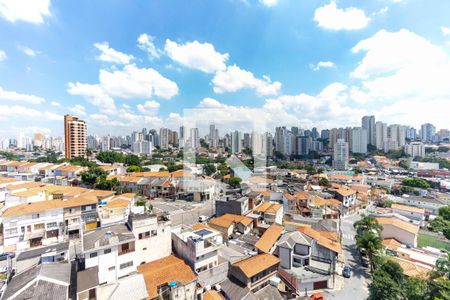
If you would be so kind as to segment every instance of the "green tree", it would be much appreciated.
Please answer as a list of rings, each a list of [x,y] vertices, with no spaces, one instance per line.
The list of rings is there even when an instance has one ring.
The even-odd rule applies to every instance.
[[[429,292],[429,287],[426,281],[418,277],[408,277],[407,279],[404,286],[404,298],[408,299],[409,300],[423,300],[428,299],[430,291]]]
[[[117,187],[119,186],[119,180],[118,182],[117,178],[114,178],[110,180],[109,180],[105,178],[99,178],[96,183],[94,187],[98,189],[105,190],[113,190]]]
[[[321,177],[319,180],[319,184],[320,186],[324,186],[326,187],[330,186],[329,180],[327,178]]]
[[[446,278],[450,278],[450,252],[446,252],[446,255],[445,255],[437,260],[433,272],[435,276],[436,277],[440,277],[445,276]]]
[[[365,231],[372,231],[381,232],[382,228],[382,226],[378,223],[377,219],[371,216],[364,216],[364,217],[357,221],[353,224],[354,227],[357,231],[357,233],[361,233]]]
[[[428,227],[431,231],[436,232],[443,232],[445,229],[450,227],[450,222],[445,220],[443,217],[439,216],[432,220],[428,223]]]
[[[203,166],[203,170],[204,172],[207,176],[211,176],[212,174],[216,172],[216,168],[215,165],[211,164],[207,164]]]
[[[228,183],[232,188],[236,188],[240,187],[240,182],[241,184],[242,179],[238,177],[234,177],[229,179]]]
[[[141,168],[139,166],[133,165],[127,168],[127,172],[141,172]]]
[[[101,169],[96,166],[91,166],[88,170],[81,173],[81,179],[83,184],[90,187],[94,187],[97,182],[97,180],[106,180],[107,174],[104,170]]]
[[[406,178],[402,180],[402,185],[411,187],[415,187],[424,189],[428,189],[430,186],[430,184],[425,180],[418,178]]]
[[[365,230],[360,233],[356,235],[356,246],[358,250],[364,249],[366,252],[369,260],[370,268],[371,273],[374,268],[374,256],[380,252],[382,248],[382,241],[380,237],[378,232],[374,230]]]
[[[136,155],[132,154],[129,154],[125,156],[124,162],[125,164],[130,166],[133,165],[139,166],[141,162],[140,158]]]
[[[384,300],[399,299],[402,293],[402,289],[396,281],[391,277],[389,273],[388,273],[383,270],[376,270],[372,276],[372,281],[369,287],[369,300]]]
[[[441,216],[444,220],[449,221],[450,221],[450,206],[446,206],[439,208],[439,216]]]

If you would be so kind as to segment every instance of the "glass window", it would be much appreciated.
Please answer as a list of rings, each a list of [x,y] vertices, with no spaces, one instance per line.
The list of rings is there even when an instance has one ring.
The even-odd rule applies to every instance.
[[[97,252],[92,252],[94,253],[90,253],[89,257],[92,258],[97,257]]]
[[[109,248],[110,249],[105,249],[104,252],[104,254],[108,254],[111,253],[111,249]]]

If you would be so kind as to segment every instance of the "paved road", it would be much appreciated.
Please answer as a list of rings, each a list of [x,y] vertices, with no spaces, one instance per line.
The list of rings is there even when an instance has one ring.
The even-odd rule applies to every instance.
[[[214,209],[213,205],[211,201],[207,201],[196,205],[192,205],[191,209],[187,210],[180,209],[168,210],[172,222],[172,226],[176,226],[182,224],[188,225],[192,225],[198,222],[199,216],[204,215],[210,217],[214,214]]]
[[[345,263],[351,267],[352,271],[352,275],[350,279],[344,278],[344,285],[340,291],[325,292],[325,299],[347,300],[348,299],[354,300],[367,299],[368,295],[367,280],[368,279],[367,270],[360,265],[360,261],[356,246],[354,237],[356,233],[353,227],[353,223],[361,217],[360,215],[356,215],[342,221],[342,243],[345,259]]]

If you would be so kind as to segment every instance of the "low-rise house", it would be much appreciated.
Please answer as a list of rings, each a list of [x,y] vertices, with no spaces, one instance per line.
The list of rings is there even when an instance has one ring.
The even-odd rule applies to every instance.
[[[270,227],[266,229],[266,230],[260,238],[256,243],[255,246],[258,250],[259,253],[268,253],[272,254],[274,251],[276,247],[276,243],[284,230],[284,227],[275,223],[273,223]]]
[[[229,274],[230,279],[236,281],[241,286],[247,288],[252,292],[255,292],[263,288],[269,284],[270,279],[276,275],[280,260],[280,259],[270,254],[263,253],[253,256],[234,263],[230,265]]]
[[[363,176],[359,174],[354,175],[338,174],[328,174],[327,176],[329,181],[334,183],[345,184],[362,184],[364,180]]]
[[[383,229],[381,232],[381,237],[384,239],[391,239],[391,238],[395,239],[401,243],[406,245],[410,245],[415,247],[417,244],[417,235],[419,230],[419,226],[401,220],[395,217],[378,217],[377,220],[380,225],[382,225]]]
[[[98,267],[98,280],[99,284],[110,283],[116,282],[120,278],[137,271],[136,270],[135,238],[132,232],[130,232],[126,226],[121,224],[97,229],[88,232],[83,235],[82,248],[84,259],[85,269],[89,269],[94,267]]]
[[[219,217],[217,217],[209,221],[209,226],[217,230],[222,233],[225,239],[227,239],[235,232],[242,234],[246,234],[250,232],[253,228],[253,219],[243,216],[230,214],[226,214]]]
[[[391,207],[391,208],[394,214],[395,213],[417,222],[418,222],[420,226],[425,219],[425,209],[406,205],[398,204],[393,203]]]
[[[283,220],[283,205],[276,203],[267,202],[263,202],[262,204],[256,207],[252,212],[258,214],[265,224],[274,224],[272,223],[282,224]]]
[[[148,295],[148,299],[176,299],[195,300],[197,292],[196,288],[197,282],[197,278],[189,266],[181,259],[172,255],[152,262],[140,265],[137,269],[139,273],[143,274],[147,289]]]
[[[99,215],[100,225],[102,227],[109,226],[115,224],[123,223],[127,220],[130,210],[131,203],[127,200],[123,199],[113,199],[106,204],[100,207],[99,208],[98,217]]]
[[[70,259],[69,246],[69,242],[60,243],[45,247],[41,247],[19,253],[16,258],[16,271],[18,274],[36,265],[41,264],[68,262]]]
[[[294,191],[292,192],[284,192],[283,195],[284,210],[288,213],[304,215],[309,215],[310,212],[308,206],[308,201],[310,197],[310,193],[303,191]]]
[[[422,264],[405,259],[397,257],[390,257],[390,259],[396,262],[400,265],[403,270],[404,275],[408,277],[418,277],[425,280],[427,279],[429,275],[432,270],[432,268]]]
[[[192,228],[184,228],[182,226],[172,229],[172,239],[175,253],[186,261],[196,273],[199,273],[216,267],[219,263],[218,251],[223,243],[223,238],[221,233],[211,228],[205,227],[195,230],[190,229]]]
[[[128,226],[134,235],[135,239],[135,243],[136,261],[138,265],[154,261],[170,255],[172,251],[171,226],[170,220],[166,216],[148,213],[140,214],[135,214],[131,213],[128,218]]]
[[[221,216],[225,214],[246,215],[249,211],[249,197],[233,194],[235,195],[226,195],[215,201],[216,216]]]
[[[62,300],[69,299],[70,273],[71,269],[69,263],[50,263],[48,264],[42,264],[34,266],[14,276],[9,283],[1,299],[9,300],[18,299],[41,299],[45,300],[60,299]]]
[[[398,197],[393,195],[388,195],[388,199],[396,203],[405,205],[412,206],[425,209],[427,215],[439,215],[439,208],[449,205],[448,201],[444,199],[417,196],[403,195],[402,197]]]

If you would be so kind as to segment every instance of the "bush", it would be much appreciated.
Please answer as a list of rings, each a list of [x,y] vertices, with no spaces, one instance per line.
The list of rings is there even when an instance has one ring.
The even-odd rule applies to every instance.
[[[127,172],[141,172],[141,168],[139,166],[133,165],[127,168]]]
[[[406,178],[402,180],[402,185],[411,187],[415,187],[423,189],[428,189],[430,186],[430,184],[425,180],[418,178]]]

